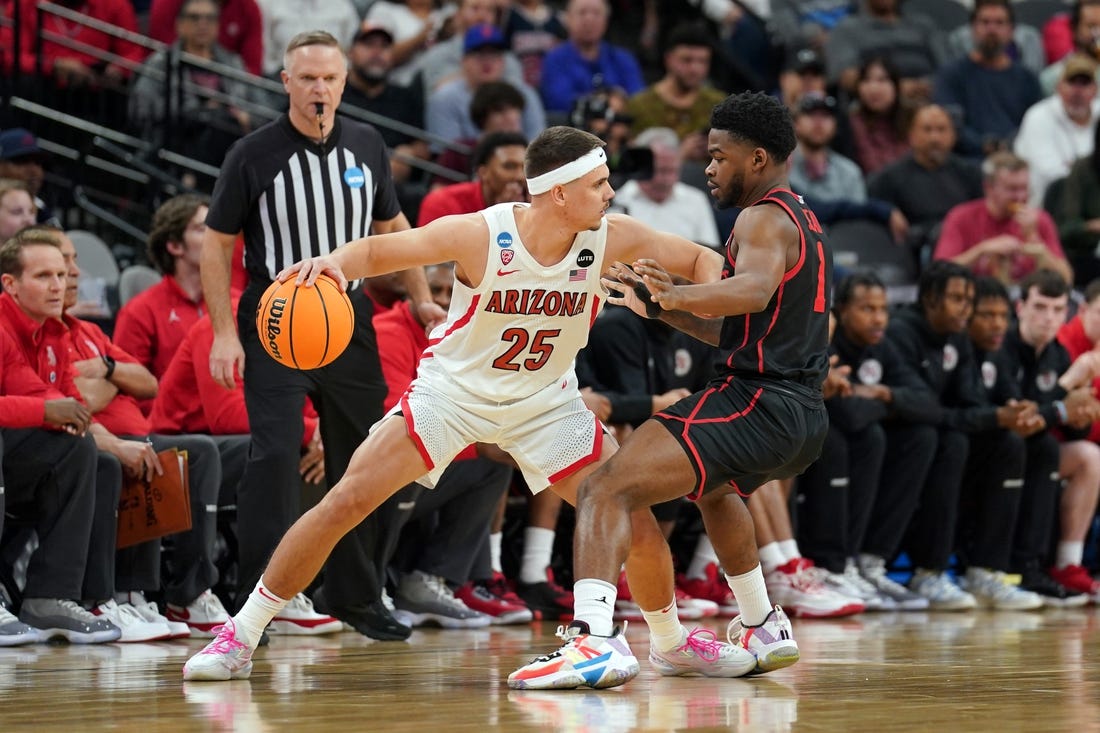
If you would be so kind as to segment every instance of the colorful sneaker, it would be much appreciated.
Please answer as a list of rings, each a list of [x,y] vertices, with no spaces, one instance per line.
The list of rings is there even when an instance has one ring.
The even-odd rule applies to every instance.
[[[0,602],[0,647],[7,647],[33,643],[38,641],[38,631],[30,626],[20,621]]]
[[[19,620],[38,631],[38,641],[47,641],[54,638],[66,638],[70,643],[81,644],[95,644],[120,640],[122,630],[108,619],[94,615],[71,600],[28,598],[23,601],[20,609]]]
[[[1069,608],[1085,606],[1090,599],[1083,592],[1071,591],[1056,581],[1044,570],[1037,566],[1029,566],[1022,569],[1020,588],[1039,594],[1042,598],[1045,606],[1055,608]]]
[[[533,614],[511,590],[501,574],[500,579],[494,578],[488,580],[470,581],[455,592],[454,596],[472,610],[489,616],[493,625],[517,624],[530,622],[534,618]]]
[[[546,656],[538,657],[508,676],[508,686],[513,689],[572,689],[583,686],[599,689],[621,685],[638,675],[639,665],[625,638],[625,626],[615,628],[610,637],[592,636],[586,623],[574,620],[568,627],[558,626],[557,635],[566,642],[556,651]]]
[[[170,622],[186,624],[192,635],[198,637],[214,637],[216,627],[223,626],[230,617],[220,600],[209,588],[184,608],[167,603],[165,615]]]
[[[1085,567],[1078,565],[1069,565],[1061,568],[1052,568],[1049,573],[1054,580],[1069,590],[1081,593],[1087,596],[1091,603],[1100,603],[1100,582],[1093,578]]]
[[[711,562],[705,569],[707,577],[702,579],[692,578],[682,575],[677,577],[676,586],[694,599],[710,601],[718,606],[718,615],[725,616],[735,616],[740,612],[734,595],[724,577],[721,573],[717,564]]]
[[[119,642],[144,642],[168,639],[173,635],[166,622],[146,621],[130,603],[119,604],[112,599],[95,607],[92,611],[93,615],[107,619],[122,631]]]
[[[343,627],[343,621],[328,615],[318,613],[314,608],[311,600],[300,592],[292,598],[284,608],[272,620],[267,629],[271,634],[300,635],[322,635],[341,631]]]
[[[945,571],[935,571],[917,568],[910,582],[910,589],[928,600],[930,610],[941,610],[946,611],[969,610],[976,608],[977,602],[973,595],[963,590],[949,578]]]
[[[166,625],[170,632],[168,639],[190,638],[191,634],[190,628],[184,623],[170,620],[164,615],[160,614],[157,604],[151,601],[147,601],[142,591],[131,591],[117,596],[116,601],[132,607],[137,613],[141,619],[147,622]]]
[[[830,618],[847,616],[862,612],[865,607],[861,601],[841,595],[827,589],[819,579],[812,562],[804,558],[795,558],[765,574],[765,581],[769,595],[777,605],[790,609],[791,616],[808,618]]]
[[[187,661],[183,670],[184,681],[222,681],[234,679],[248,679],[253,668],[251,658],[253,650],[237,639],[234,620],[228,619],[226,624],[215,629],[216,637],[202,650]]]
[[[903,585],[892,580],[887,574],[885,559],[876,555],[860,554],[858,561],[858,571],[866,581],[876,588],[880,594],[892,601],[892,608],[884,605],[884,610],[915,611],[928,609],[929,605],[928,599],[911,591]]]
[[[754,670],[757,665],[756,657],[744,648],[717,640],[715,633],[707,629],[697,628],[688,634],[682,645],[670,651],[660,651],[651,644],[649,660],[655,669],[663,676],[701,675],[711,677],[738,677],[743,676]]]
[[[444,628],[480,628],[491,625],[492,618],[488,615],[472,609],[454,595],[443,578],[417,570],[403,576],[394,598],[396,609],[393,616],[400,622],[411,627],[417,627],[432,623]]]
[[[547,581],[534,583],[516,582],[516,593],[531,610],[546,620],[563,620],[572,618],[574,601],[573,593],[564,589],[554,581],[552,569],[547,568]]]
[[[1033,610],[1044,606],[1042,596],[1009,583],[1004,572],[978,567],[969,567],[966,572],[964,579],[966,590],[974,596],[979,605],[996,610]]]
[[[753,654],[756,660],[755,668],[747,674],[753,675],[765,673],[793,665],[799,660],[799,649],[794,639],[790,622],[780,606],[776,605],[761,624],[754,626],[748,626],[743,623],[740,615],[734,618],[727,627],[727,637],[730,644],[744,649]]]

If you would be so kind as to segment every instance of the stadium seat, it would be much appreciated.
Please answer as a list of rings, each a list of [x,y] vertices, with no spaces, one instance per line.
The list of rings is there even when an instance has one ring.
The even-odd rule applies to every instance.
[[[884,225],[873,220],[841,220],[828,227],[827,234],[834,253],[834,261],[842,261],[851,269],[871,269],[888,285],[904,285],[916,282],[918,277],[917,265],[908,247],[895,243],[890,232]]]
[[[123,270],[120,276],[118,286],[120,306],[124,306],[131,299],[145,290],[161,281],[162,275],[156,270],[145,265],[133,265]]]

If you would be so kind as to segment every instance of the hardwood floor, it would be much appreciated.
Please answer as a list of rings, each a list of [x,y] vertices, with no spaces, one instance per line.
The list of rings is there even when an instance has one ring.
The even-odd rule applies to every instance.
[[[463,631],[418,630],[407,643],[376,643],[352,633],[313,638],[277,638],[257,653],[252,680],[223,683],[182,683],[181,664],[204,643],[199,640],[145,644],[83,646],[45,645],[0,649],[0,731],[417,731],[556,731],[606,733],[625,731],[1030,731],[1100,731],[1100,610],[1090,609],[1040,612],[870,614],[839,621],[794,621],[803,659],[792,668],[752,679],[661,678],[647,663],[648,645],[644,622],[630,625],[628,635],[643,672],[626,686],[605,691],[519,692],[508,690],[503,680],[515,666],[556,647],[553,623]],[[724,621],[705,623],[724,635]]]

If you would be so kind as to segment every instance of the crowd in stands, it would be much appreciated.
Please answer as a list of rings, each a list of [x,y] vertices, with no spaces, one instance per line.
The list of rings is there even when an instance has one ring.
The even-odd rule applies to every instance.
[[[0,70],[15,88],[26,78],[53,91],[121,95],[125,132],[217,168],[233,143],[286,108],[275,86],[290,37],[320,27],[338,38],[349,58],[341,114],[377,116],[402,211],[415,225],[528,197],[522,164],[526,144],[550,124],[581,126],[604,138],[617,192],[612,208],[715,249],[730,235],[736,212],[713,210],[705,180],[710,109],[729,93],[756,88],[789,105],[798,143],[788,166],[792,190],[806,199],[831,238],[837,269],[833,371],[824,386],[832,425],[824,454],[801,478],[764,485],[748,499],[770,595],[793,616],[831,617],[878,610],[1024,610],[1100,603],[1089,547],[1100,490],[1100,174],[1100,0],[1054,1],[1036,26],[1020,22],[1010,0],[960,0],[962,26],[923,13],[920,0],[710,0],[700,3],[515,0],[155,0],[140,17],[127,0],[56,0],[73,14],[36,13],[36,0],[0,0]],[[147,258],[162,279],[109,314],[82,310],[79,249],[65,230],[66,193],[48,184],[52,159],[31,121],[0,130],[0,488],[0,647],[62,636],[78,644],[208,636],[252,590],[225,562],[226,537],[236,547],[232,509],[250,448],[243,381],[230,391],[210,377],[212,330],[203,297],[200,262],[208,199],[198,192],[172,196],[150,212]],[[401,493],[400,527],[371,560],[388,579],[382,620],[355,625],[366,636],[400,639],[421,624],[466,628],[570,614],[568,544],[569,515],[550,491],[529,497],[508,459],[492,446],[475,446],[449,469],[434,490]],[[588,406],[623,441],[646,418],[707,383],[713,349],[619,306],[606,308],[576,366]],[[190,470],[192,529],[177,535],[117,550],[113,516],[124,479],[160,471],[157,452],[185,450]],[[685,500],[653,508],[678,554],[678,600],[683,618],[736,614],[736,605],[693,506]],[[411,381],[428,338],[397,277],[368,280],[389,408]],[[293,599],[269,632],[322,635],[344,627],[310,591]],[[325,445],[312,404],[302,414],[300,475],[304,498],[325,487]],[[446,309],[455,275],[445,264],[427,272],[434,300]],[[641,618],[623,575],[617,611],[623,618]],[[234,257],[235,299],[249,280],[239,250]],[[908,558],[910,573],[896,573],[898,556]]]

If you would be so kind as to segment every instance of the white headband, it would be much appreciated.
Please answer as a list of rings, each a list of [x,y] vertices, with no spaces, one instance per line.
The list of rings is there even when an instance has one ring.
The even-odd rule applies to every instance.
[[[584,155],[568,163],[533,178],[527,178],[528,191],[532,195],[537,195],[548,191],[556,185],[568,183],[582,177],[606,162],[607,158],[603,147],[596,147]]]

